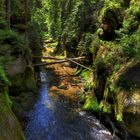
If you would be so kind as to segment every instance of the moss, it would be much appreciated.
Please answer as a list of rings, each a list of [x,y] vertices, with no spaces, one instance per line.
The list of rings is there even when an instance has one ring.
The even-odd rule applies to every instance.
[[[84,111],[85,110],[98,111],[98,102],[95,96],[94,97],[90,95],[89,94],[86,98],[85,104],[83,106]]]
[[[121,114],[117,114],[116,119],[118,122],[123,122],[123,115]]]

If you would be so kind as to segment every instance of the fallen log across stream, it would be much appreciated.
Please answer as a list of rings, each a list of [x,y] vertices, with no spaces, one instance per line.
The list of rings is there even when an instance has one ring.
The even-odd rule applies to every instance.
[[[50,56],[32,56],[32,58],[39,58],[44,59],[57,60],[63,60],[60,58],[58,58]]]
[[[64,58],[62,59],[50,56],[33,56],[33,58],[39,58],[46,59],[55,60],[57,61],[49,62],[44,62],[37,64],[32,65],[35,67],[44,66],[56,64],[60,63],[69,62],[75,63],[75,64],[80,66],[91,71],[94,71],[92,69],[81,64],[75,61],[77,61],[85,59],[85,57],[70,58]]]

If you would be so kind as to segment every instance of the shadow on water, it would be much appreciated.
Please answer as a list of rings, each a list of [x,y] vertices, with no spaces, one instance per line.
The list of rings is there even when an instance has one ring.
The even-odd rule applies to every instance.
[[[76,113],[72,107],[67,103],[63,103],[53,99],[53,98],[49,96],[47,82],[41,84],[39,92],[40,94],[39,98],[32,111],[28,113],[29,121],[25,129],[25,135],[27,139],[28,140],[118,140],[118,138],[116,137],[112,137],[111,133],[93,116],[90,116],[85,113],[87,112],[82,112]]]

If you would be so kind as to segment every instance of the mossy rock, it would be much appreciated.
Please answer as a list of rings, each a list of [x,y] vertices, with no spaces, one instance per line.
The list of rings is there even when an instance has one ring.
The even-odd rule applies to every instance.
[[[9,102],[7,99],[7,95],[2,95],[2,93],[0,93],[0,140],[25,140],[25,138],[22,131],[21,127],[16,117],[12,111],[10,107]]]
[[[119,121],[123,121],[128,131],[134,135],[140,137],[140,123],[139,119],[140,115],[140,78],[139,80],[140,74],[140,67],[139,62],[135,60],[136,61],[132,60],[134,61],[129,62],[122,67],[115,75],[114,73],[114,80],[111,81],[114,83],[114,90],[116,103],[115,104],[115,109],[116,119]]]
[[[86,110],[98,111],[98,102],[95,96],[87,95],[85,102],[84,106],[83,104],[83,109]]]

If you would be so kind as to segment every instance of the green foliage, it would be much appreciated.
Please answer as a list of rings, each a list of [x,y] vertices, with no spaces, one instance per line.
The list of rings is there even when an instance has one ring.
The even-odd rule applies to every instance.
[[[137,2],[137,4],[132,4],[128,10],[127,11],[130,15],[134,15],[137,19],[138,18],[140,17],[140,2]]]
[[[87,81],[88,80],[90,75],[90,71],[88,70],[83,70],[81,74],[82,78]]]
[[[49,36],[53,37],[55,39],[59,37],[60,36],[61,28],[61,7],[60,5],[61,1],[51,0],[43,0],[39,2],[37,1],[34,2],[35,6],[32,11],[32,22],[35,22],[38,26],[38,28],[40,32],[41,37],[44,38],[48,37]]]
[[[110,0],[112,1],[108,0],[102,0],[104,1],[104,5],[101,11],[100,18],[99,16],[100,22],[104,16],[105,14],[106,16],[106,12],[109,10],[115,11],[114,12],[120,14],[118,13],[122,13],[120,12],[122,8],[121,7],[122,0]],[[116,11],[117,11],[118,12],[116,12]]]
[[[0,84],[5,85],[9,85],[10,83],[8,79],[2,66],[0,66]]]
[[[80,10],[82,12],[84,8],[84,6],[83,1],[78,0],[74,6],[71,13],[70,14],[64,23],[64,27],[65,27],[63,31],[62,36],[63,38],[67,39],[67,41],[68,43],[71,39],[76,38],[77,38],[77,34],[79,31],[79,26],[77,25],[81,24],[78,22],[81,22],[82,25],[81,17],[82,18],[79,14],[80,14]]]
[[[49,12],[49,16],[50,26],[49,31],[52,36],[52,37],[57,38],[60,36],[61,30],[61,11],[60,2],[58,1],[53,0],[49,0],[50,4]]]
[[[85,82],[84,86],[86,90],[87,89],[91,89],[93,86],[94,85],[93,80],[93,72],[92,72],[89,70],[85,70],[81,71],[81,74],[80,74],[82,78]]]
[[[124,35],[120,38],[120,44],[122,51],[123,55],[128,57],[131,58],[138,58],[139,60],[140,56],[140,30],[138,30],[138,31],[131,35],[126,34],[122,34]]]
[[[98,0],[90,0],[90,2],[93,6],[94,5],[96,4]]]
[[[79,56],[80,55],[86,55],[86,57],[89,53],[90,46],[92,42],[93,38],[94,37],[92,33],[88,32],[89,33],[84,33],[82,36],[77,48]]]
[[[135,18],[134,16],[130,16],[130,17],[124,20],[123,23],[124,30],[128,31],[126,32],[131,32],[135,30],[135,29],[138,25],[139,23]]]
[[[61,12],[64,13],[64,17],[62,20],[62,35],[61,35],[63,46],[64,48],[65,46],[69,49],[68,50],[76,51],[74,52],[79,52],[79,54],[85,54],[89,53],[90,42],[92,41],[92,34],[96,28],[92,27],[96,25],[92,24],[91,25],[92,20],[92,16],[88,16],[93,13],[92,12],[95,6],[96,0],[86,0],[88,1],[83,0],[79,0],[71,2],[70,3],[68,13],[66,9],[64,9],[66,10]],[[65,14],[66,13],[68,14]]]
[[[123,122],[123,118],[122,114],[117,114],[116,119],[118,122]]]
[[[123,54],[130,57],[134,57],[135,55],[135,46],[133,45],[135,45],[132,38],[131,39],[128,35],[124,35],[122,39],[121,38],[121,43]]]
[[[86,98],[85,104],[83,105],[83,109],[86,110],[98,111],[98,102],[95,96],[94,97],[90,95],[89,94]]]
[[[98,28],[97,33],[98,34],[103,34],[103,29],[102,28]]]
[[[35,34],[35,35],[40,37],[41,38],[47,38],[45,37],[49,34],[48,31],[49,26],[48,21],[49,23],[48,19],[49,21],[48,16],[48,10],[49,6],[48,2],[49,0],[46,1],[45,0],[38,2],[39,1],[34,1],[34,6],[32,10],[32,15],[31,24],[31,28],[35,28],[31,30],[33,32],[34,30],[38,32]],[[38,33],[38,36],[37,34]]]
[[[93,55],[95,57],[100,46],[100,40],[98,36],[96,35],[98,34],[94,34],[92,42],[90,46],[89,50]]]

